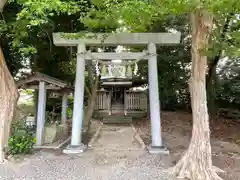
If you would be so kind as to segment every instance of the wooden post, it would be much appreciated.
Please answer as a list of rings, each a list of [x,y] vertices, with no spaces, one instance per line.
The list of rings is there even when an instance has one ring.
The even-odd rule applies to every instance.
[[[127,98],[126,89],[124,89],[124,114],[126,117],[127,113]]]
[[[64,93],[62,97],[62,106],[61,119],[61,123],[64,124],[66,123],[67,117],[67,112],[68,102],[68,98],[67,100],[68,94],[66,93]]]
[[[113,114],[112,113],[112,106],[111,108],[112,105],[112,101],[111,103],[112,99],[111,97],[112,95],[111,91],[110,93],[109,91],[108,98],[108,107],[109,115]]]
[[[45,119],[46,103],[46,95],[45,82],[39,82],[39,86],[38,103],[38,107],[37,118],[37,122],[36,139],[36,144],[37,146],[41,146],[43,143],[44,127],[45,123]]]

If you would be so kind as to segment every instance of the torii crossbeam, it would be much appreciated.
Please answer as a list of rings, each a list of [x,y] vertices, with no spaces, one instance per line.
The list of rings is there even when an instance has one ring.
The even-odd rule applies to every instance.
[[[177,44],[180,42],[180,38],[181,34],[179,33],[97,33],[95,34],[91,33],[81,34],[83,35],[76,33],[53,33],[53,43],[57,46],[76,46],[79,44],[85,44],[90,46],[92,45],[96,46],[103,45],[132,45],[137,45],[139,46],[149,44],[150,42],[155,44],[158,45],[172,45]]]

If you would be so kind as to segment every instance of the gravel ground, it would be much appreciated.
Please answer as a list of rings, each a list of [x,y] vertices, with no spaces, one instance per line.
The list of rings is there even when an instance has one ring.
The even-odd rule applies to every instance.
[[[226,172],[226,173],[219,175],[225,180],[240,180],[240,130],[239,132],[240,125],[239,121],[235,121],[228,119],[219,118],[214,120],[210,121],[211,135],[211,140],[213,159],[213,164]],[[162,128],[162,132],[165,142],[167,146],[170,151],[170,156],[174,165],[178,161],[182,154],[188,147],[190,141],[192,128],[192,115],[188,113],[184,112],[171,112],[164,111],[161,112]],[[135,127],[146,145],[150,144],[151,140],[151,127],[150,120],[145,119],[134,121]]]
[[[50,156],[44,153],[39,153],[38,158],[34,159],[20,167],[16,168],[15,166],[15,173],[10,167],[7,173],[1,174],[0,180],[45,180],[43,179],[52,180],[89,180],[133,180],[151,180],[156,179],[167,180],[171,180],[175,179],[168,175],[161,172],[161,170],[167,165],[163,163],[167,160],[162,157],[154,155],[144,154],[133,160],[129,160],[120,159],[117,163],[116,156],[107,157],[99,154],[94,154],[94,152],[87,152],[82,156],[60,156],[56,157]]]
[[[109,179],[110,180],[117,180],[115,179],[122,180],[172,180],[176,180],[176,178],[162,171],[170,166],[168,158],[163,156],[155,155],[150,155],[147,153],[134,160],[135,161],[128,161],[123,168],[117,170]]]
[[[161,172],[161,170],[170,166],[170,161],[167,156],[151,155],[141,148],[134,140],[134,133],[131,127],[122,127],[104,126],[92,149],[88,150],[82,154],[73,156],[65,155],[61,154],[57,155],[53,153],[41,151],[27,158],[20,163],[8,163],[4,165],[0,165],[0,180],[76,180],[149,180],[157,179],[166,180],[174,180],[174,178],[165,173]]]

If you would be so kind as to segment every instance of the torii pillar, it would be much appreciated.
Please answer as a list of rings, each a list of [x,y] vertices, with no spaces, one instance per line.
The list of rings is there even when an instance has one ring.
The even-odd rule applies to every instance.
[[[149,94],[150,111],[151,127],[151,137],[152,143],[150,147],[148,148],[149,152],[150,153],[155,154],[159,153],[164,154],[169,154],[169,151],[164,147],[162,137],[161,123],[160,110],[159,88],[158,85],[158,75],[157,62],[157,58],[156,45],[153,43],[149,43],[148,46],[149,57],[148,62],[148,74]]]
[[[81,53],[83,53],[86,51],[85,46],[85,44],[78,44],[77,49],[77,57],[76,74],[75,81],[74,102],[73,114],[72,125],[72,132],[71,143],[63,152],[67,154],[76,154],[81,153],[85,151],[86,147],[82,142],[82,127],[84,115],[84,99],[85,69],[85,60],[81,55]]]

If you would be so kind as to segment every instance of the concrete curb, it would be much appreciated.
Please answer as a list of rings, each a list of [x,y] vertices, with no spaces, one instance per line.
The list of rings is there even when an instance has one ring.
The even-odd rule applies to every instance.
[[[138,133],[136,129],[132,123],[131,126],[135,134],[134,137],[136,141],[140,144],[141,148],[146,149],[146,146],[144,142]]]
[[[67,138],[58,145],[54,146],[43,146],[45,145],[39,146],[34,146],[35,149],[61,149],[64,145],[68,144],[71,140],[71,136]]]
[[[101,123],[97,129],[94,135],[91,139],[87,146],[90,148],[91,148],[93,144],[97,139],[100,133],[101,129],[103,125],[102,121]]]

